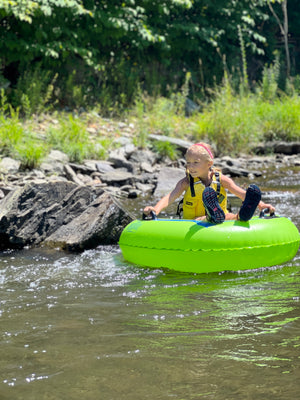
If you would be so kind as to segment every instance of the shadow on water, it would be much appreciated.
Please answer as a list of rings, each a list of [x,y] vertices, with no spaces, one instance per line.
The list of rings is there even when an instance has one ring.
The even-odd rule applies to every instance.
[[[81,399],[122,400],[159,399],[268,400],[297,399],[300,394],[299,372],[300,312],[300,253],[290,262],[277,267],[232,273],[228,272],[201,275],[181,273],[167,270],[143,268],[124,262],[119,247],[99,247],[78,255],[43,249],[29,249],[21,251],[4,252],[0,256],[0,321],[1,325],[0,348],[0,400],[34,400]],[[298,194],[296,190],[281,192],[272,189],[265,192],[269,200],[276,203],[278,214],[292,217],[293,222],[299,227],[300,223]],[[138,214],[143,205],[132,205]]]

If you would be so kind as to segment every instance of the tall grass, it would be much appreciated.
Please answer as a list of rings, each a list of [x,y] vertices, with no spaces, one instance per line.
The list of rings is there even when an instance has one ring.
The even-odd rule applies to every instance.
[[[143,143],[143,147],[147,141],[148,135],[152,133],[183,138],[193,141],[203,140],[215,145],[219,154],[228,154],[237,155],[241,153],[249,153],[257,143],[272,140],[284,140],[289,141],[300,140],[300,100],[297,89],[292,81],[286,82],[290,95],[282,92],[278,87],[279,73],[279,65],[277,57],[273,65],[264,67],[262,83],[258,84],[255,91],[250,91],[247,77],[244,76],[239,87],[235,89],[236,85],[232,83],[231,78],[225,73],[222,85],[215,88],[212,92],[210,101],[201,104],[201,112],[194,113],[191,117],[186,118],[183,111],[182,100],[185,100],[187,91],[185,89],[185,95],[175,94],[168,99],[162,97],[152,98],[145,96],[137,102],[138,110],[136,106],[130,116],[137,125],[137,143]],[[182,96],[178,102],[178,95]]]
[[[105,158],[108,154],[107,152],[112,143],[114,138],[109,139],[107,138],[91,138],[91,135],[88,133],[85,119],[78,116],[74,116],[71,114],[61,114],[58,126],[51,126],[47,132],[47,142],[50,148],[53,148],[61,151],[68,155],[71,162],[81,162],[85,159],[90,158],[101,159]]]
[[[202,140],[213,144],[219,154],[234,155],[251,152],[255,144],[270,140],[300,140],[300,77],[295,77],[287,82],[285,94],[278,85],[280,66],[276,57],[274,63],[264,68],[262,81],[250,91],[245,63],[240,87],[236,86],[235,78],[225,73],[223,83],[211,91],[209,100],[198,102],[200,110],[187,117],[185,113],[185,104],[190,92],[190,74],[186,75],[186,80],[181,90],[172,94],[168,99],[159,95],[154,97],[135,89],[138,94],[132,107],[122,117],[134,126],[133,141],[139,148],[150,147],[149,134],[153,133],[173,137],[183,138],[192,142]],[[41,138],[32,114],[34,110],[44,111],[48,108],[40,108],[36,99],[52,91],[45,85],[37,87],[31,98],[28,91],[21,92],[22,105],[14,108],[8,103],[4,88],[0,93],[0,139],[1,155],[13,156],[22,161],[23,168],[34,168],[39,165],[45,154],[52,148],[58,149],[66,153],[71,161],[80,162],[87,158],[102,159],[106,157],[110,148],[114,146],[114,138],[120,134],[117,129],[104,137],[89,134],[87,129],[89,121],[82,115],[59,113],[57,125],[52,124]],[[168,143],[163,145],[157,145],[155,151],[175,159],[177,151]],[[79,100],[83,99],[82,93],[76,92]],[[23,119],[19,116],[21,108]],[[102,118],[101,124],[106,124]]]
[[[86,158],[89,152],[91,144],[89,140],[89,136],[82,121],[71,114],[65,119],[61,118],[58,127],[51,127],[48,132],[47,136],[47,140],[50,146],[53,148],[60,150],[69,156],[70,161],[75,162],[81,162],[85,158]]]
[[[31,170],[38,167],[42,161],[48,150],[44,143],[37,139],[36,135],[30,132],[29,132],[24,135],[23,140],[17,143],[14,148],[12,154],[16,158],[21,161],[20,169],[27,170]]]
[[[4,114],[0,114],[0,143],[1,153],[6,156],[12,155],[13,150],[16,145],[25,135],[24,127],[20,124],[18,112],[16,112],[11,109],[11,118],[5,118]]]
[[[25,127],[19,117],[19,109],[14,110],[12,106],[8,106],[3,92],[1,92],[0,124],[0,146],[2,155],[5,156],[13,157],[21,161],[20,169],[32,169],[38,167],[47,151],[44,143],[41,143],[30,130]],[[10,113],[10,117],[5,116],[5,114],[8,109]]]
[[[26,70],[22,76],[18,80],[16,87],[13,92],[12,101],[14,108],[18,108],[25,117],[29,119],[32,114],[39,114],[53,110],[55,103],[53,96],[54,92],[54,84],[58,77],[56,73],[53,77],[50,71],[43,71],[39,64],[32,70]]]

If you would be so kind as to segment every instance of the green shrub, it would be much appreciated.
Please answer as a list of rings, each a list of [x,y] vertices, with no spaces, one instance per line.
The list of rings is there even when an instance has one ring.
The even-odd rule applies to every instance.
[[[39,65],[32,70],[26,70],[22,76],[18,80],[16,88],[13,91],[12,101],[15,108],[19,107],[23,115],[28,118],[33,114],[40,114],[49,111],[56,104],[53,100],[54,84],[58,75],[51,76],[51,71],[43,71]]]
[[[153,144],[153,149],[162,157],[168,157],[172,160],[176,160],[179,156],[179,154],[174,145],[167,141],[158,141]]]
[[[10,156],[13,152],[15,146],[21,141],[25,134],[24,128],[19,119],[18,110],[16,113],[10,106],[11,112],[11,117],[7,117],[0,113],[0,143],[1,153],[6,156]]]
[[[291,97],[287,97],[279,98],[271,104],[264,102],[260,104],[258,111],[261,117],[261,133],[264,140],[284,140],[288,141],[299,140],[300,136],[300,100],[298,96]]]
[[[67,118],[63,116],[60,120],[60,124],[57,128],[52,127],[48,130],[47,135],[49,146],[50,146],[58,150],[60,150],[69,156],[70,161],[75,162],[82,162],[84,158],[88,157],[92,150],[92,143],[90,142],[89,135],[86,129],[84,122],[70,114]]]
[[[40,164],[47,151],[44,144],[36,142],[38,141],[31,137],[24,137],[24,141],[23,141],[15,146],[14,153],[16,154],[16,158],[22,162],[20,168],[24,170],[37,168]]]

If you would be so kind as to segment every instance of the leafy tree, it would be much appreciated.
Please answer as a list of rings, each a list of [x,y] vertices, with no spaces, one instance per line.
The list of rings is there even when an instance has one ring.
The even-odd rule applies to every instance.
[[[85,13],[86,11],[83,7],[80,0],[79,1],[73,0],[38,0],[34,1],[20,0],[0,0],[0,7],[1,17],[9,16],[13,16],[17,19],[31,23],[33,17],[39,14],[46,16],[51,16],[53,13],[53,7],[59,7],[71,9],[74,13],[79,14]]]
[[[75,106],[70,99],[76,97],[76,103],[85,104],[86,99],[104,104],[107,109],[116,103],[125,105],[132,100],[140,87],[148,91],[163,90],[163,94],[176,91],[184,84],[187,72],[191,72],[190,87],[196,94],[221,81],[225,67],[230,71],[240,69],[248,64],[250,70],[261,61],[260,70],[266,60],[271,61],[278,33],[278,25],[269,8],[267,2],[272,0],[186,0],[103,0],[0,0],[0,70],[11,85],[12,92],[19,81],[24,82],[31,75],[36,79],[38,69],[44,77],[49,76],[49,83],[57,73],[55,94],[60,98],[61,104]],[[289,11],[290,32],[299,30],[297,21]],[[296,0],[289,0],[289,9],[299,13]],[[256,69],[250,79],[256,79],[258,75]],[[280,3],[274,4],[274,9],[277,14]],[[241,52],[241,38],[244,47]]]

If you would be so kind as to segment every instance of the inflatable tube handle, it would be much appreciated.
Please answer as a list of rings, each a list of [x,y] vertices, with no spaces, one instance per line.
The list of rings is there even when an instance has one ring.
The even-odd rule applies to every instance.
[[[274,212],[270,213],[270,212],[269,208],[264,208],[266,209],[261,210],[259,217],[260,218],[275,218],[276,216]],[[269,216],[264,215],[266,214],[269,213]]]
[[[147,215],[143,213],[142,218],[144,220],[156,220],[157,218],[157,216],[155,212],[153,211],[151,211],[149,215]]]

